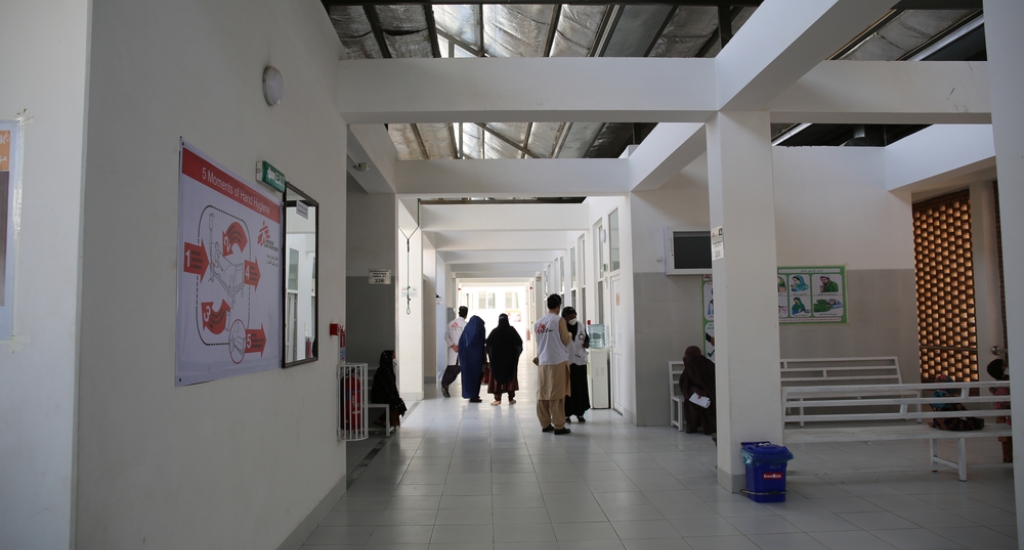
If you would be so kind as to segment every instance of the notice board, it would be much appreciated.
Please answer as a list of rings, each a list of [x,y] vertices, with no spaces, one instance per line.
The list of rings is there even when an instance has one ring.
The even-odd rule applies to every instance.
[[[236,375],[280,368],[282,364],[283,314],[283,277],[281,257],[283,200],[276,192],[251,184],[182,140],[179,159],[178,270],[175,385],[180,386],[196,384]]]
[[[819,266],[817,267],[777,267],[777,286],[778,314],[780,324],[806,323],[846,323],[848,311],[845,266]],[[702,305],[703,347],[705,356],[713,358],[715,349],[714,306],[713,278],[710,274],[701,277],[702,291]]]

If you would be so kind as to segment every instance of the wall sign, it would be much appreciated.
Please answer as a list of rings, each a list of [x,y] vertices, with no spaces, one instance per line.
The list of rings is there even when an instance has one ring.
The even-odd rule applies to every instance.
[[[713,283],[711,275],[702,275],[702,301],[703,307],[702,320],[703,333],[702,344],[705,356],[714,361],[715,347],[714,303]]]
[[[724,259],[724,234],[722,225],[711,229],[712,262],[713,261]]]
[[[195,384],[235,375],[280,368],[282,359],[283,313],[281,246],[283,242],[281,197],[268,190],[250,185],[182,140],[180,149],[178,247],[178,293],[175,384],[179,386]]]
[[[372,285],[376,284],[383,285],[391,285],[391,269],[369,269],[369,278],[368,283]]]
[[[822,267],[779,267],[777,271],[778,321],[782,324],[805,323],[847,323],[847,302],[845,266],[824,266]],[[711,275],[703,275],[702,280],[702,301],[703,307],[702,318],[704,355],[713,359],[715,347],[714,302],[713,280]]]
[[[839,266],[825,267],[779,267],[777,277],[778,311],[780,323],[847,323],[847,306],[845,267]]]

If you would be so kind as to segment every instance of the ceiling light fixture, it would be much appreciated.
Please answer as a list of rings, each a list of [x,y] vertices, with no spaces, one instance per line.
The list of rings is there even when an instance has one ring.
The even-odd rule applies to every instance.
[[[272,106],[280,103],[283,97],[283,75],[278,69],[272,66],[267,66],[264,71],[263,76],[263,91],[265,99],[268,105]]]
[[[357,163],[353,165],[353,169],[360,172],[364,172],[368,170],[369,166],[367,162],[363,162],[361,163]]]

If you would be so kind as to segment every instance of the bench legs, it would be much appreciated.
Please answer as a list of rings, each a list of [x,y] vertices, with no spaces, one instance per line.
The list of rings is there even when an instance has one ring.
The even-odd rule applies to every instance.
[[[953,462],[942,458],[937,455],[936,446],[936,439],[930,439],[930,465],[938,464],[947,466],[958,470],[959,480],[963,482],[967,481],[966,443],[966,438],[959,438],[957,441],[958,450],[957,451],[957,462]]]

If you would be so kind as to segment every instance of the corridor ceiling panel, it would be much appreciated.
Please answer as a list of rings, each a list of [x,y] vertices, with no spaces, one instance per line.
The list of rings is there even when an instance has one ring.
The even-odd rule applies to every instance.
[[[590,1],[579,4],[562,4],[546,1],[536,4],[512,4],[493,0],[480,4],[417,4],[402,0],[392,4],[381,1],[360,5],[344,0],[322,0],[349,59],[463,57],[715,57],[758,8],[762,0],[738,0],[600,4]],[[511,123],[475,121],[438,124],[391,124],[388,131],[402,160],[449,158],[488,159],[563,158],[615,158],[651,130],[629,123],[580,122],[574,123],[557,122]],[[867,60],[907,60],[980,14],[976,0],[904,0],[889,14],[853,40],[832,59]],[[774,125],[772,138],[794,131],[789,125]],[[538,89],[547,83],[535,82]]]

